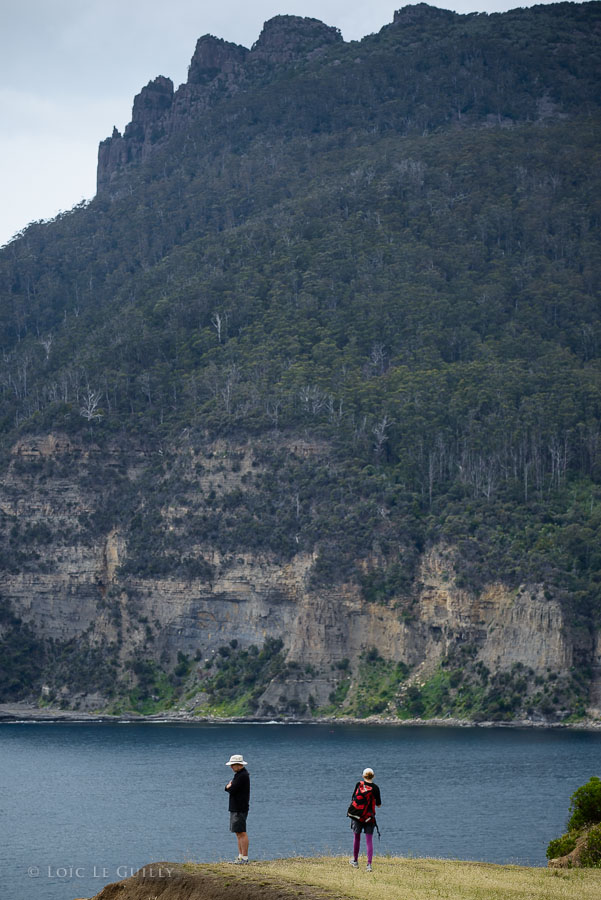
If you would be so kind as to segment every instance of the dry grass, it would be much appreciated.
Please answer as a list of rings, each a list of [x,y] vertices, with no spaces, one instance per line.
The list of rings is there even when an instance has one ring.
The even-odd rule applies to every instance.
[[[373,873],[366,873],[364,857],[360,861],[360,868],[356,870],[349,866],[347,857],[297,858],[252,863],[247,867],[234,867],[230,864],[204,866],[187,864],[184,868],[194,871],[210,869],[213,874],[233,875],[243,881],[291,889],[305,886],[324,890],[332,896],[352,900],[432,900],[439,897],[448,900],[598,900],[601,896],[601,870],[555,870],[446,860],[375,857]]]

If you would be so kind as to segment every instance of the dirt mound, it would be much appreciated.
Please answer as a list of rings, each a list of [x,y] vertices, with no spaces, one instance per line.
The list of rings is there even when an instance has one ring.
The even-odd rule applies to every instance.
[[[156,862],[145,866],[129,878],[106,885],[92,900],[147,900],[151,897],[155,900],[291,900],[292,896],[298,900],[334,900],[334,894],[298,884],[281,885],[258,874],[253,878],[252,865],[241,867],[227,867],[198,866],[165,862]]]
[[[577,838],[572,850],[564,855],[549,860],[548,866],[552,868],[564,868],[597,867],[601,866],[601,822],[583,829]]]
[[[579,837],[573,850],[569,853],[563,856],[550,859],[548,863],[548,867],[555,868],[569,868],[582,866],[581,857],[584,849],[587,843],[588,834],[586,833]]]

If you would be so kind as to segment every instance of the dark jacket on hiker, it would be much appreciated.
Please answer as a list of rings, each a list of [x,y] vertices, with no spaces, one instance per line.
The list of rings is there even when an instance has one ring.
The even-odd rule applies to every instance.
[[[247,814],[249,810],[250,784],[250,779],[249,774],[246,768],[242,768],[234,774],[229,789],[226,785],[225,789],[229,794],[229,803],[228,808],[230,812],[235,812]]]

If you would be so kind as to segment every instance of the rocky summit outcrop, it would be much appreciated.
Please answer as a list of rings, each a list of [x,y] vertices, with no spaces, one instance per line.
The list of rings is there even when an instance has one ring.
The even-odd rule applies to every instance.
[[[412,5],[406,6],[394,12],[393,25],[412,25],[422,23],[429,21],[447,22],[452,21],[455,16],[454,12],[429,5],[425,3],[418,3]]]
[[[166,112],[171,106],[173,99],[173,83],[171,79],[159,76],[148,84],[134,99],[132,118],[129,128],[130,132],[126,130],[126,134],[134,132],[136,128],[145,130]]]
[[[329,45],[343,42],[339,29],[327,25],[316,19],[285,15],[279,15],[266,22],[258,39],[252,47],[252,60],[261,60],[276,65],[281,65],[305,58]]]
[[[160,76],[148,83],[134,99],[132,115],[132,121],[126,126],[123,136],[114,128],[112,136],[100,143],[97,170],[105,172],[115,171],[128,164],[144,160],[148,155],[153,145],[166,135],[166,117],[173,104],[174,88],[171,79]]]
[[[188,85],[205,85],[220,76],[230,77],[239,74],[249,51],[244,47],[207,34],[198,40],[188,71]]]
[[[340,31],[315,19],[289,15],[279,15],[266,22],[258,39],[250,49],[207,34],[199,38],[189,67],[187,82],[174,91],[171,79],[160,76],[150,82],[134,99],[132,119],[122,134],[115,127],[111,136],[101,142],[98,155],[97,188],[99,193],[110,192],[113,179],[130,164],[146,160],[156,147],[171,135],[184,129],[207,110],[216,99],[232,94],[258,80],[268,78],[270,72],[312,58],[331,45],[342,43]]]

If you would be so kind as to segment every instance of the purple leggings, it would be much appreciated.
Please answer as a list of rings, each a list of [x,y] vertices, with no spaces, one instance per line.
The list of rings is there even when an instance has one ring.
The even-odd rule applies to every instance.
[[[367,860],[370,865],[372,863],[373,853],[373,834],[369,834],[365,834],[367,853]],[[354,836],[353,855],[356,862],[358,858],[360,847],[360,840],[361,836],[360,833],[355,833]]]

